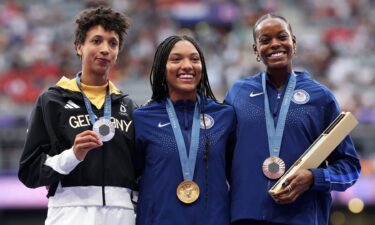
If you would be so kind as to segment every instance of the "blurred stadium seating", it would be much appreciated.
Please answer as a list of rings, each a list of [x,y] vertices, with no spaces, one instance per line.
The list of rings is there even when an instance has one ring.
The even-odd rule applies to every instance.
[[[37,96],[48,87],[54,84],[63,75],[73,78],[80,67],[80,63],[74,51],[73,44],[74,16],[83,8],[103,4],[111,6],[128,14],[131,20],[131,27],[117,65],[111,73],[111,78],[124,92],[129,94],[140,105],[150,98],[150,90],[148,76],[156,47],[166,36],[177,33],[189,34],[195,37],[203,48],[210,78],[210,82],[217,97],[221,100],[234,81],[262,69],[262,65],[256,62],[252,49],[252,27],[257,18],[267,12],[278,12],[289,20],[297,37],[297,53],[294,59],[295,69],[305,69],[311,72],[315,78],[333,90],[343,110],[354,112],[361,124],[352,133],[358,150],[361,155],[363,170],[359,182],[344,193],[333,193],[334,201],[331,225],[365,225],[374,220],[375,196],[373,189],[375,185],[375,42],[375,0],[287,0],[283,1],[271,0],[136,0],[110,0],[106,1],[80,0],[0,0],[0,220],[2,225],[19,224],[41,224],[46,214],[45,188],[30,190],[21,186],[16,177],[18,162],[21,153],[30,111]]]

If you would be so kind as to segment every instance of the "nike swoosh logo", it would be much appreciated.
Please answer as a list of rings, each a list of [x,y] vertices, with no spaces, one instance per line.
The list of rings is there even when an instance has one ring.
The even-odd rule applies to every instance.
[[[251,97],[255,97],[263,94],[265,92],[261,92],[257,93],[251,92],[249,96]]]
[[[170,121],[169,123],[165,123],[163,124],[160,122],[159,121],[158,127],[160,128],[164,127],[168,125],[170,125]]]

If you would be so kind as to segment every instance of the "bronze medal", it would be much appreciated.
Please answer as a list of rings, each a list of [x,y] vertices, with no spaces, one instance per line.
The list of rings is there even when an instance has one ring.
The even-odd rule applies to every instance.
[[[188,204],[195,202],[198,199],[200,192],[199,186],[193,181],[189,180],[185,180],[178,185],[176,192],[177,196],[181,202]]]
[[[264,174],[267,178],[272,179],[272,180],[280,178],[284,173],[285,171],[285,165],[284,161],[280,158],[275,156],[270,156],[272,157],[267,158],[263,163],[262,169]]]

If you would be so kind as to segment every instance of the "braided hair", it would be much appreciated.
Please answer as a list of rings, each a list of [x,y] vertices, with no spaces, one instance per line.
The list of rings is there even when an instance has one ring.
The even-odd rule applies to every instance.
[[[283,20],[287,25],[287,27],[291,34],[293,34],[291,25],[290,24],[285,17],[281,16],[282,15],[272,14],[273,13],[264,15],[258,19],[253,27],[253,37],[254,43],[257,43],[256,38],[256,34],[258,25],[263,21],[269,18],[275,18]]]
[[[166,66],[169,55],[172,49],[177,42],[182,41],[188,41],[194,45],[198,52],[201,60],[202,68],[202,76],[201,80],[198,85],[198,94],[203,98],[210,98],[216,100],[209,83],[205,61],[202,51],[197,43],[194,39],[190,37],[185,35],[181,36],[174,35],[165,39],[158,47],[155,54],[153,63],[152,68],[150,74],[150,81],[152,89],[152,95],[151,100],[156,101],[160,101],[168,96],[168,88],[166,80]]]
[[[197,87],[197,94],[201,97],[201,101],[200,108],[203,118],[204,132],[205,141],[203,158],[205,165],[205,185],[206,189],[205,196],[206,205],[207,207],[208,193],[208,161],[210,145],[210,141],[208,137],[206,126],[205,117],[205,112],[204,105],[208,98],[217,101],[213,93],[209,83],[206,65],[203,53],[198,44],[194,39],[190,37],[185,35],[181,36],[173,35],[165,39],[158,47],[155,54],[153,63],[152,68],[150,74],[150,82],[152,89],[152,94],[151,101],[155,101],[159,102],[165,98],[169,96],[168,90],[168,86],[166,80],[166,66],[169,55],[172,49],[177,42],[182,41],[189,41],[195,47],[199,54],[201,61],[202,67],[202,71],[201,80]]]

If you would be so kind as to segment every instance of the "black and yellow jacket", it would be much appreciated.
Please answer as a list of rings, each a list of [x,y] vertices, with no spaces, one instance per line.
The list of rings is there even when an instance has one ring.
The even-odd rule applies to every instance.
[[[125,95],[109,82],[112,109],[111,120],[115,126],[115,135],[112,140],[103,143],[101,147],[91,150],[83,161],[79,161],[75,158],[72,148],[76,135],[86,130],[93,129],[84,103],[83,96],[74,79],[68,79],[64,77],[55,86],[50,88],[39,97],[32,112],[23,153],[20,160],[18,177],[27,187],[34,188],[44,186],[48,187],[49,207],[93,205],[98,206],[102,205],[124,207],[132,207],[130,199],[130,192],[135,186],[135,177],[132,159],[134,148],[134,131],[132,113],[135,106],[132,100]],[[99,109],[92,105],[93,111],[96,117],[102,117],[104,106]]]

